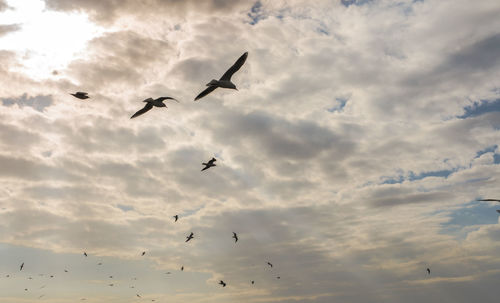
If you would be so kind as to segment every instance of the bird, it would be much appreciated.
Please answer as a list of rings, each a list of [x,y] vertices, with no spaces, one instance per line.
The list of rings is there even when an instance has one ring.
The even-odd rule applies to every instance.
[[[238,240],[238,237],[236,233],[234,231],[233,233],[233,237],[231,237],[235,239],[235,244]]]
[[[140,298],[142,297],[138,294],[135,295]]]
[[[179,101],[171,97],[161,97],[156,99],[150,98],[144,100],[142,101],[147,103],[146,104],[143,108],[138,111],[133,115],[132,115],[130,119],[132,119],[145,113],[150,110],[155,106],[156,107],[166,107],[166,105],[162,102],[165,100],[173,100],[177,102],[179,102]]]
[[[102,265],[102,263],[100,262],[96,265]]]
[[[86,258],[88,256],[86,252],[83,253],[83,254]]]
[[[109,278],[113,278],[112,274],[110,277],[109,275]]]
[[[171,274],[171,272],[167,272],[164,274]]]
[[[184,242],[187,242],[191,240],[191,239],[195,237],[192,235],[194,235],[192,231],[189,236],[185,237],[188,239]]]
[[[115,285],[113,284],[107,284],[112,287],[113,286]]]
[[[184,266],[181,266],[181,271],[183,271],[184,270]]]
[[[142,256],[144,256],[146,252],[144,250],[141,255]]]
[[[431,273],[429,268],[426,269],[428,274],[430,275],[430,273]]]
[[[226,287],[226,283],[224,281],[220,280],[219,284],[223,286],[221,287]]]
[[[26,289],[25,287],[25,291],[28,291],[27,287]]]
[[[500,199],[482,199],[477,201],[483,201],[496,202],[500,202]]]
[[[24,266],[24,261],[20,266],[20,272],[22,270]]]
[[[50,274],[50,278],[53,278],[55,276],[51,275]]]
[[[173,222],[177,222],[178,218],[178,215],[176,215],[172,217],[176,220]]]
[[[64,272],[68,273],[67,272],[69,271],[65,269]]]
[[[74,94],[70,94],[79,99],[85,100],[83,99],[87,99],[89,98],[88,93],[84,92],[77,92]]]
[[[219,87],[233,89],[237,90],[236,85],[231,82],[231,78],[234,73],[238,71],[245,62],[249,52],[245,52],[223,75],[219,80],[212,79],[207,85],[206,83],[207,88],[197,95],[194,101],[196,101],[202,98],[210,93]]]
[[[251,283],[252,284],[254,284],[256,282],[252,280]]]
[[[278,279],[280,279],[280,276],[275,277]]]
[[[273,266],[274,265],[269,262],[266,263],[272,268]]]
[[[213,163],[217,161],[215,158],[213,158],[206,163],[203,163],[201,164],[206,166],[200,171],[203,171],[211,167],[215,166],[217,165]]]

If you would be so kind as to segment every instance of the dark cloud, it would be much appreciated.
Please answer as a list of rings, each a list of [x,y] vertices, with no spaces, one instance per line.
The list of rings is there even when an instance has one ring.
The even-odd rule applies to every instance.
[[[17,98],[4,98],[0,99],[4,106],[10,106],[16,103],[20,107],[28,106],[32,107],[38,111],[43,112],[45,108],[49,107],[53,102],[51,95],[42,95],[30,97],[26,93],[21,96]]]
[[[159,15],[166,17],[186,17],[191,14],[195,13],[212,15],[213,14],[225,14],[236,11],[242,8],[251,7],[251,3],[245,0],[228,1],[222,0],[206,0],[202,1],[190,0],[186,1],[168,0],[149,0],[137,2],[133,0],[117,1],[81,0],[73,0],[69,1],[61,0],[44,0],[49,9],[65,11],[85,11],[94,19],[98,22],[107,24],[115,21],[115,20],[128,15],[142,16]]]
[[[21,29],[21,25],[17,24],[3,25],[0,24],[0,37],[1,37],[9,33],[20,30]],[[1,7],[1,2],[0,5],[0,11],[2,10]]]

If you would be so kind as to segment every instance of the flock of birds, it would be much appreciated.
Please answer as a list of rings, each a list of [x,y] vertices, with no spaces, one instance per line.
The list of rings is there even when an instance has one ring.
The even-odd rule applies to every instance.
[[[212,79],[207,85],[206,83],[207,88],[197,95],[194,100],[194,102],[204,97],[212,92],[217,88],[237,89],[235,84],[231,82],[232,75],[240,69],[245,62],[248,56],[248,52],[245,52],[222,76],[219,80]],[[149,111],[154,107],[167,107],[164,102],[166,100],[172,100],[176,102],[180,102],[178,100],[172,97],[160,97],[156,99],[149,98],[142,101],[146,103],[144,107],[132,115],[131,119],[135,118]],[[216,159],[212,158],[207,162],[201,164],[204,166],[201,171],[203,171],[215,166]],[[83,100],[90,98],[86,92],[77,92],[71,95],[77,98]],[[187,243],[194,238],[194,234],[192,231],[186,238],[185,242]],[[500,202],[500,199],[482,199],[477,201],[494,202]],[[233,238],[235,243],[237,243],[239,239],[237,233],[233,232]],[[221,279],[218,284],[226,288],[227,283],[222,280]],[[178,221],[180,215],[173,215],[174,222]],[[427,275],[431,274],[430,268],[426,268]],[[25,263],[23,262],[20,266],[20,271],[22,271]],[[273,264],[267,261],[267,265],[272,268]],[[88,257],[87,252],[83,252],[84,257]],[[140,294],[137,293],[135,297],[142,298]],[[145,255],[147,251],[142,251],[141,256]],[[179,270],[184,271],[184,267],[183,264]],[[249,283],[255,284],[255,280],[253,280]],[[109,286],[114,286],[114,284],[110,282]],[[97,264],[102,266],[102,261]],[[45,296],[42,294],[39,299]],[[65,268],[64,272],[69,272]],[[7,279],[11,275],[6,275]],[[55,277],[50,274],[50,278]],[[280,279],[280,275],[275,278]],[[130,288],[135,288],[135,286],[130,286]],[[26,287],[24,291],[29,291]],[[499,213],[500,213],[500,210],[495,210]],[[82,298],[81,300],[86,300],[86,298]],[[109,278],[113,278],[112,274]],[[32,276],[27,279],[32,279]],[[167,272],[169,275],[171,272]],[[138,278],[132,278],[135,280]],[[155,301],[153,298],[151,301]],[[44,288],[45,286],[40,287]]]
[[[195,97],[194,102],[204,97],[215,90],[217,88],[237,89],[235,84],[231,82],[231,78],[235,72],[239,70],[245,62],[248,56],[248,52],[245,52],[218,80],[213,79],[206,85],[207,87]],[[142,101],[146,103],[144,107],[132,115],[130,119],[135,118],[149,111],[155,107],[167,107],[164,102],[166,100],[172,100],[179,103],[179,102],[176,98],[166,96],[168,97],[160,97],[156,99],[149,98]],[[204,167],[200,170],[203,171],[216,166],[215,162],[217,161],[214,157],[207,162],[201,163]],[[69,94],[81,100],[90,99],[88,93],[84,92],[78,92]],[[194,234],[192,231],[186,238],[186,243],[194,239]],[[234,243],[237,243],[239,239],[236,232],[233,232],[232,239],[234,239]],[[226,281],[220,280],[218,284],[224,287],[228,286],[227,285]],[[273,269],[273,263],[266,261],[267,266]],[[176,223],[179,219],[179,215],[175,214],[173,217]],[[19,270],[22,271],[25,263],[23,262],[20,266]],[[254,279],[249,282],[253,285],[256,283]],[[146,252],[145,250],[139,255],[145,256]],[[138,292],[135,297],[142,298],[142,297]],[[87,252],[83,252],[84,257],[88,257]],[[184,271],[184,265],[182,265],[179,270]],[[113,287],[115,283],[111,283],[107,286]],[[65,274],[69,272],[67,269],[64,269]],[[40,299],[46,295],[42,294],[39,298]],[[103,265],[100,261],[97,265]],[[108,278],[113,279],[112,274]],[[280,279],[280,276],[276,276],[276,279]],[[32,276],[27,279],[33,280]],[[133,285],[129,288],[136,288]],[[50,275],[50,279],[55,276]],[[86,300],[86,298],[81,298],[81,300]],[[171,274],[171,272],[167,272],[166,274]],[[10,274],[5,276],[9,278]],[[137,278],[133,278],[133,280],[137,280]],[[44,284],[41,288],[45,288]],[[27,287],[24,291],[28,291]],[[155,301],[153,298],[151,301]]]

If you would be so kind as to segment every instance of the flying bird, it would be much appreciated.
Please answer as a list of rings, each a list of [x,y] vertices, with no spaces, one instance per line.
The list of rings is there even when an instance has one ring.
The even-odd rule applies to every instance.
[[[172,217],[176,220],[173,222],[177,222],[178,218],[178,215],[176,215]]]
[[[110,287],[114,286],[114,284],[109,284]]]
[[[22,270],[24,266],[24,261],[20,266],[20,272]]]
[[[183,271],[184,270],[184,266],[181,266],[181,271]]]
[[[102,265],[102,263],[100,262],[96,265]]]
[[[83,253],[83,254],[86,258],[88,256],[86,252]]]
[[[482,199],[477,201],[483,201],[496,202],[500,202],[500,199]]]
[[[256,282],[252,280],[251,283],[252,284],[254,284]]]
[[[140,298],[142,297],[138,294],[135,295]]]
[[[146,252],[144,250],[141,255],[142,256],[144,256]]]
[[[109,275],[109,278],[113,278],[112,274],[110,277]]]
[[[184,242],[187,242],[194,238],[194,236],[192,235],[194,235],[192,231],[189,236],[185,237],[188,239]]]
[[[84,92],[77,92],[74,94],[70,94],[79,99],[85,100],[83,99],[87,99],[89,98],[88,93]]]
[[[429,268],[426,269],[428,274],[430,275],[430,273],[431,273]]]
[[[206,163],[203,163],[201,164],[206,166],[200,171],[203,171],[211,167],[215,166],[217,165],[213,163],[217,161],[215,160],[217,159],[213,158]]]
[[[245,62],[249,52],[245,52],[224,74],[219,80],[212,79],[206,86],[209,86],[197,96],[196,95],[195,101],[199,100],[213,91],[220,86],[222,88],[237,89],[234,83],[231,82],[231,78],[234,73],[238,71]]]
[[[223,286],[221,287],[226,287],[226,283],[224,281],[220,280],[219,284]]]
[[[277,276],[277,279],[280,279],[280,276]]]
[[[274,266],[269,262],[266,263],[272,268]]]
[[[133,115],[132,115],[130,119],[132,119],[145,113],[152,109],[154,106],[157,107],[168,107],[162,102],[165,100],[173,100],[177,102],[179,102],[177,100],[171,97],[161,97],[156,99],[150,98],[144,100],[142,101],[147,103],[146,104],[143,108],[138,111]]]
[[[64,272],[68,273],[67,272],[69,271],[65,269]]]
[[[238,237],[236,233],[234,231],[233,233],[233,237],[231,237],[235,239],[235,244],[238,240]]]

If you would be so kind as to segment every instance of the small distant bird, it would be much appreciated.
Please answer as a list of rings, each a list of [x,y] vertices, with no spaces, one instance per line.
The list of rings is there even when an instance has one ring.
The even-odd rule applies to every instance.
[[[11,275],[6,275],[7,278],[11,277],[9,276]]]
[[[254,284],[256,282],[252,280],[251,283],[252,284]]]
[[[32,278],[33,277],[29,277],[27,278],[31,280]]]
[[[235,239],[235,244],[238,240],[238,237],[236,233],[234,231],[233,233],[233,237],[231,237]]]
[[[140,298],[142,297],[138,294],[135,295]]]
[[[111,287],[115,285],[113,284],[109,284],[110,287],[111,285]]]
[[[183,271],[184,270],[184,266],[181,266],[181,271]]]
[[[477,201],[483,201],[496,202],[500,202],[500,199],[482,199]]]
[[[51,275],[50,274],[50,278],[53,278],[55,276]]]
[[[206,163],[203,163],[201,164],[206,166],[200,171],[203,171],[211,167],[215,166],[217,165],[213,163],[217,160],[214,158],[213,158]]]
[[[84,92],[77,92],[74,94],[70,94],[79,99],[81,99],[83,100],[89,98],[88,93]]]
[[[189,236],[185,237],[188,239],[184,242],[187,242],[194,238],[194,236],[192,235],[194,235],[192,231]]]
[[[167,272],[164,274],[171,274],[171,272]]]
[[[102,265],[102,263],[100,262],[96,265]]]
[[[130,286],[130,288],[136,288],[134,286]]]
[[[231,78],[234,73],[238,71],[245,62],[249,52],[245,52],[224,74],[219,80],[212,79],[206,86],[209,86],[197,96],[196,95],[195,101],[199,100],[213,91],[218,87],[225,88],[233,89],[237,90],[235,84],[231,82]]]
[[[168,107],[162,102],[165,100],[173,100],[177,102],[179,102],[177,100],[171,97],[161,97],[156,99],[150,98],[144,100],[142,101],[147,103],[146,104],[143,108],[138,111],[133,115],[132,115],[130,119],[132,119],[141,115],[147,112],[153,108],[154,107]]]
[[[175,220],[174,222],[177,222],[178,218],[178,215],[176,215],[172,217],[176,219]]]
[[[141,255],[142,256],[144,256],[146,252],[144,250]]]
[[[226,283],[224,281],[220,280],[219,284],[223,286],[221,287],[226,287]]]
[[[88,256],[86,252],[83,253],[86,258]]]
[[[64,272],[68,273],[67,272],[69,271],[65,269]]]
[[[429,268],[426,269],[428,274],[430,275],[431,272]]]
[[[20,266],[20,272],[22,270],[24,266],[24,261]]]
[[[113,278],[112,274],[110,277],[109,275],[109,278]]]
[[[280,276],[277,276],[277,279],[280,279]]]
[[[274,266],[269,262],[266,263],[272,268]]]
[[[25,287],[25,291],[28,291],[27,287],[26,289]]]

